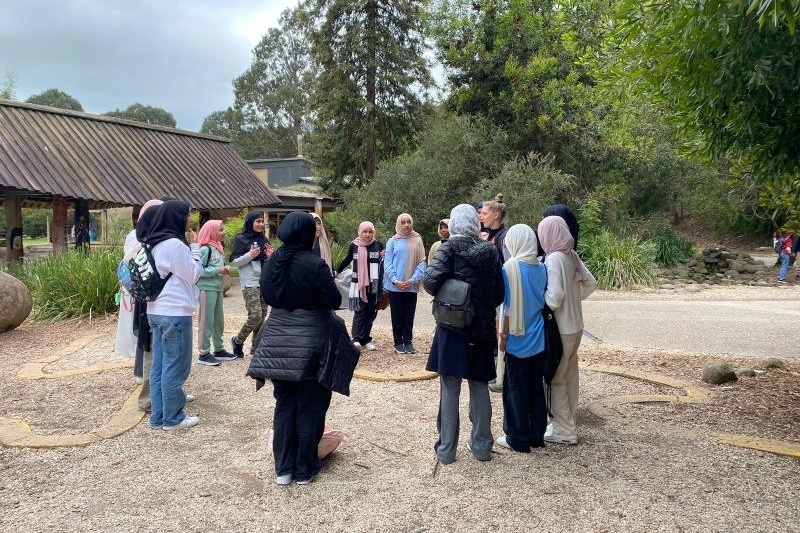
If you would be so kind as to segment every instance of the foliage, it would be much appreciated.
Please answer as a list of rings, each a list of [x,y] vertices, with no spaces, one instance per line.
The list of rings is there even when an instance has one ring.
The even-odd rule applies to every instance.
[[[772,230],[779,230],[783,232],[791,231],[800,234],[800,176],[787,179],[779,180],[764,184],[758,199],[759,210],[764,219],[768,220]]]
[[[496,177],[509,157],[507,137],[503,131],[489,125],[484,119],[441,112],[430,118],[418,138],[419,146],[413,151],[382,164],[374,181],[360,190],[356,189],[345,191],[343,197],[347,209],[340,215],[330,219],[337,238],[354,239],[359,222],[369,220],[375,224],[379,239],[384,241],[393,235],[396,217],[401,213],[408,212],[413,216],[415,229],[423,236],[423,241],[429,244],[437,239],[436,230],[440,219],[447,216],[454,205],[470,201],[475,186],[485,178]]]
[[[244,223],[247,213],[246,209],[239,216],[227,218],[224,222],[224,247],[228,254],[233,250],[233,244],[236,236],[243,231]]]
[[[16,95],[16,87],[17,85],[16,76],[12,71],[7,71],[4,77],[3,83],[0,86],[0,99],[14,100]]]
[[[340,264],[347,254],[349,247],[350,241],[345,241],[345,244],[340,244],[336,241],[331,241],[330,243],[332,260],[332,264],[334,269]]]
[[[38,320],[55,321],[74,317],[95,315],[115,312],[116,306],[114,296],[118,289],[116,269],[122,255],[118,249],[109,249],[93,249],[89,255],[79,251],[71,251],[43,259],[27,261],[13,272],[30,290],[34,303],[33,317]]]
[[[621,64],[614,69],[619,81],[639,83],[647,93],[663,101],[671,112],[671,117],[681,128],[699,135],[702,151],[711,155],[728,155],[749,160],[767,179],[800,169],[800,146],[797,142],[800,132],[800,86],[796,82],[800,74],[800,36],[784,29],[781,24],[764,24],[763,15],[769,12],[769,4],[777,8],[780,2],[743,0],[688,2],[681,0],[653,1],[623,0],[619,11],[621,22],[618,36],[625,50]],[[764,12],[758,5],[768,7]]]
[[[174,128],[178,125],[172,114],[161,108],[138,103],[134,103],[124,110],[119,109],[109,112],[103,114],[107,116],[119,118],[150,124]]]
[[[108,225],[107,229],[108,235],[104,236],[104,240],[112,246],[123,247],[127,236],[133,228],[133,223],[131,215],[131,209],[127,208],[122,208],[118,209],[113,209],[109,210]]]
[[[47,106],[69,110],[83,112],[83,106],[72,96],[58,89],[52,88],[43,92],[29,97],[25,102],[29,103]]]
[[[587,267],[595,277],[599,288],[604,289],[623,289],[638,286],[653,286],[657,280],[657,269],[654,259],[655,248],[653,244],[642,240],[638,237],[631,235],[618,237],[605,229],[596,234],[581,235],[579,242],[579,251]]]
[[[474,189],[472,196],[475,200],[493,198],[499,192],[504,193],[504,200],[508,209],[506,228],[515,223],[537,224],[547,206],[557,203],[565,202],[569,196],[574,184],[574,178],[553,166],[553,156],[545,156],[531,152],[527,157],[516,157],[505,164],[496,178],[483,178]]]
[[[312,141],[314,157],[326,187],[334,192],[350,186],[360,187],[372,181],[379,161],[401,153],[413,143],[413,135],[419,124],[423,108],[420,93],[432,83],[424,53],[423,21],[420,0],[367,0],[360,2],[345,0],[312,0],[310,11],[315,28],[312,38],[312,55],[321,70],[311,99],[317,128]]]
[[[659,225],[652,234],[650,240],[655,244],[655,260],[657,264],[663,267],[671,267],[689,258],[693,254],[694,246],[692,242],[678,236],[670,226],[664,225]]]

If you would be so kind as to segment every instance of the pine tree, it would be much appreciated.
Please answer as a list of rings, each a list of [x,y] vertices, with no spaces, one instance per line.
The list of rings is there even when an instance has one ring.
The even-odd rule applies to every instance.
[[[424,53],[422,2],[417,0],[363,0],[356,2],[348,0],[312,0],[311,12],[315,22],[312,53],[321,68],[312,101],[317,127],[312,148],[314,158],[328,187],[334,190],[340,187],[359,186],[371,182],[379,161],[401,152],[412,143],[422,107],[423,93],[432,83]]]

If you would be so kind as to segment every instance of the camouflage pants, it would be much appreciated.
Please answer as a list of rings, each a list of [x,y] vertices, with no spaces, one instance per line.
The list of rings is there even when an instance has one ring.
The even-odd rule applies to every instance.
[[[236,337],[236,343],[243,346],[249,334],[253,333],[252,342],[255,343],[259,330],[265,319],[267,314],[268,308],[267,304],[262,301],[261,296],[260,287],[249,287],[243,289],[243,295],[248,315],[247,321],[241,328]]]

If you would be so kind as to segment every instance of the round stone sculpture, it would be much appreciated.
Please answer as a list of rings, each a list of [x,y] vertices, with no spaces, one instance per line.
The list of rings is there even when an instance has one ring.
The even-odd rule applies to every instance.
[[[0,272],[0,333],[11,330],[19,326],[29,315],[32,309],[33,302],[28,288],[20,281],[16,278],[6,273]]]
[[[721,384],[738,380],[737,376],[733,368],[730,364],[722,362],[710,362],[705,365],[702,378],[703,381],[712,384]]]

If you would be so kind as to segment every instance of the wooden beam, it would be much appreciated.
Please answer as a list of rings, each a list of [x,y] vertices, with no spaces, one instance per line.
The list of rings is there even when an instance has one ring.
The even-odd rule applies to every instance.
[[[68,202],[65,197],[55,196],[52,203],[53,216],[52,229],[52,245],[54,254],[62,253],[67,251],[67,235],[68,227],[67,223],[68,215]]]
[[[23,256],[23,239],[22,216],[22,205],[23,197],[17,196],[5,197],[4,205],[6,222],[6,260],[10,263],[21,263]]]

